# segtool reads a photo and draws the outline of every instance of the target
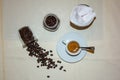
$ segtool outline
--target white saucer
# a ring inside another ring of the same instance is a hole
[[[70,32],[66,34],[58,41],[56,49],[57,49],[57,52],[60,58],[66,62],[71,62],[69,63],[80,61],[82,59],[83,59],[87,52],[83,50],[81,51],[79,55],[75,56],[70,56],[65,50],[65,46],[62,41],[65,40],[74,40],[78,41],[81,47],[83,47],[87,46],[86,43],[86,42],[82,37],[81,35],[80,37],[80,34],[74,32]]]

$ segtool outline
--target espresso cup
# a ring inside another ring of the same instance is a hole
[[[65,49],[68,54],[72,56],[76,56],[77,55],[81,52],[80,45],[77,41],[73,40],[69,41],[70,40],[64,40],[62,41],[65,46]]]

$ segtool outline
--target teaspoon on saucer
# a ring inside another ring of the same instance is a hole
[[[78,47],[82,49],[80,50],[85,50],[91,53],[94,53],[95,47],[93,46],[89,47]]]

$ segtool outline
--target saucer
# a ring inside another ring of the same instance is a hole
[[[85,50],[81,50],[80,54],[76,55],[77,56],[72,56],[68,54],[65,50],[65,46],[62,41],[65,40],[73,40],[77,41],[80,45],[82,47],[88,46],[86,44],[86,42],[82,36],[79,35],[81,34],[74,32],[70,32],[66,34],[58,41],[56,48],[58,54],[60,58],[66,62],[71,62],[69,63],[77,62],[83,59],[85,56],[87,52]]]

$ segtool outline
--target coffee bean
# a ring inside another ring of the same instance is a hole
[[[50,50],[51,53],[54,51]]]
[[[63,66],[62,66],[58,69],[62,70],[63,68]]]
[[[41,64],[41,68],[43,65],[44,64]]]
[[[66,72],[65,68],[63,71]]]
[[[50,78],[49,74],[47,77],[48,78]]]
[[[39,66],[36,67],[39,68]]]
[[[50,54],[50,56],[53,56],[53,54]]]
[[[42,49],[45,51],[46,51],[46,49]]]
[[[33,55],[34,54],[30,52],[29,55],[30,56],[32,57]]]
[[[59,66],[57,65],[56,63],[55,67]]]
[[[35,43],[35,47],[39,47],[39,44],[37,43]]]
[[[31,47],[30,49],[29,47],[25,50],[30,51],[31,51]]]
[[[62,62],[58,60],[57,63],[61,63]]]

